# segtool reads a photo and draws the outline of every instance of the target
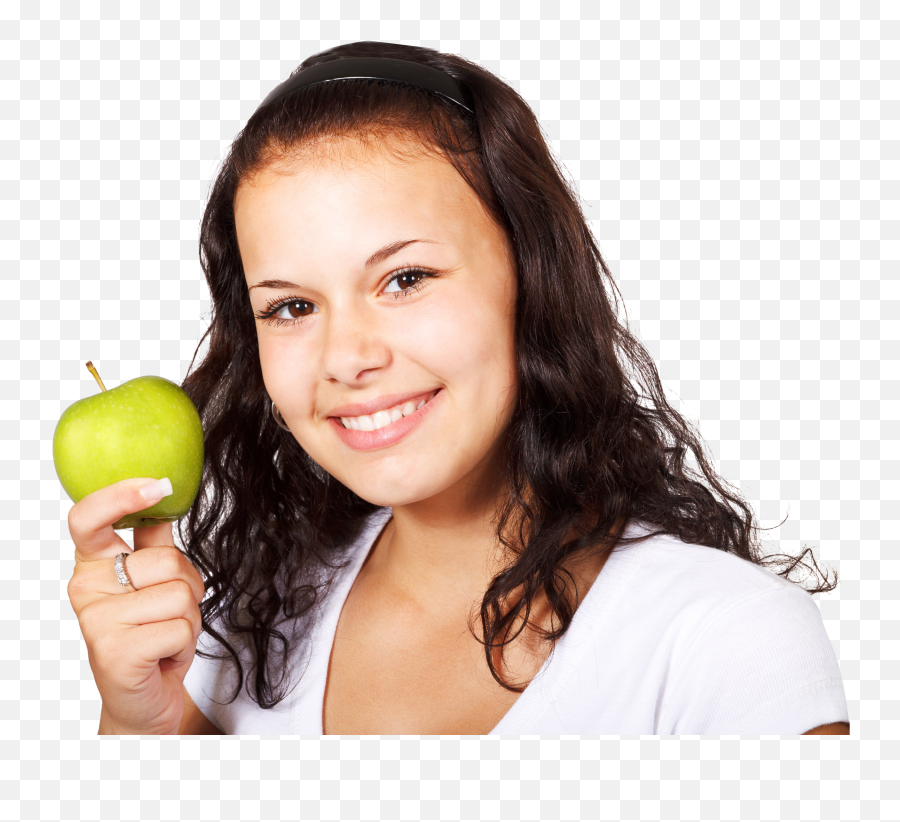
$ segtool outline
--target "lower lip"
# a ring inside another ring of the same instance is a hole
[[[421,408],[397,421],[377,430],[369,431],[364,431],[345,428],[338,417],[330,417],[328,421],[335,429],[338,435],[344,443],[355,450],[368,451],[390,446],[398,442],[419,426],[426,416],[432,412],[443,396],[443,390],[439,389],[435,395]]]

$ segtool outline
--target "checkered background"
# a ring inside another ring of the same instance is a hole
[[[2,336],[0,340],[0,752],[0,818],[12,820],[462,819],[827,820],[900,818],[898,662],[898,399],[898,41],[900,9],[896,3],[660,3],[385,0],[381,2],[50,2],[5,0],[0,6]],[[71,503],[56,478],[51,447],[55,423],[68,405],[98,390],[83,363],[92,359],[109,388],[143,374],[181,381],[211,313],[197,252],[199,224],[209,186],[228,145],[262,98],[307,55],[360,38],[408,43],[464,54],[497,74],[527,98],[579,190],[599,243],[623,293],[628,321],[656,362],[671,402],[697,424],[720,472],[750,500],[763,526],[784,525],[763,535],[766,549],[797,554],[806,545],[842,579],[835,592],[816,597],[843,672],[852,726],[850,738],[765,737],[435,738],[96,737],[101,703],[66,589],[75,562],[66,520]]]

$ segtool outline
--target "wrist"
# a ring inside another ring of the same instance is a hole
[[[177,725],[174,729],[149,729],[135,730],[119,724],[112,720],[105,708],[102,708],[100,720],[97,735],[177,735],[178,731]]]
[[[101,715],[97,735],[124,735],[129,734],[129,731],[121,728],[112,721],[104,708],[101,711]]]

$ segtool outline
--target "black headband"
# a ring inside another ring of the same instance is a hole
[[[416,62],[398,59],[378,57],[344,57],[317,64],[301,70],[274,88],[258,107],[257,111],[292,91],[311,85],[341,79],[374,79],[387,80],[416,86],[435,93],[461,106],[469,112],[474,113],[461,85],[450,75],[438,69]]]

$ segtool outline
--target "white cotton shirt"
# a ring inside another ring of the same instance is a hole
[[[815,601],[803,589],[766,568],[721,550],[682,542],[676,537],[662,534],[640,544],[617,546],[577,609],[570,626],[533,680],[490,734],[501,735],[557,735],[800,734],[822,724],[850,721],[839,664]],[[215,704],[229,698],[236,682],[235,666],[196,657],[183,683],[201,712],[224,733],[256,735],[322,735],[327,669],[340,612],[366,556],[393,513],[389,506],[374,511],[348,555],[351,563],[338,575],[308,640],[295,653],[297,668],[291,672],[292,692],[273,709],[262,710],[245,692],[249,657],[245,657],[245,685],[232,704]],[[655,529],[632,521],[624,536],[641,535]],[[204,632],[197,645],[221,653],[221,647]]]

